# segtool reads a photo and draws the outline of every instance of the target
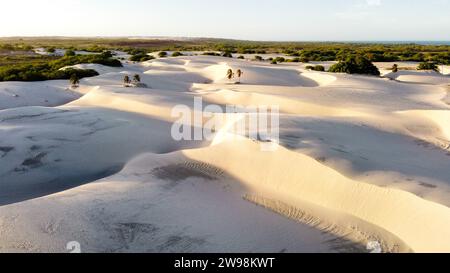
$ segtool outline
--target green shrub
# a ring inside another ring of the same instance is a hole
[[[218,53],[214,52],[205,52],[201,55],[210,56],[222,56]]]
[[[314,65],[314,70],[317,71],[325,72],[323,71],[325,71],[325,67],[321,65],[316,65],[315,67]]]
[[[277,63],[281,63],[286,62],[286,59],[283,57],[276,57],[275,60]]]
[[[445,52],[436,54],[431,55],[431,54],[427,57],[428,61],[427,59],[428,62],[433,62],[437,64],[450,65],[450,52]]]
[[[300,62],[300,58],[299,57],[295,57],[297,58],[289,59],[285,60],[288,62],[292,62],[299,63]]]
[[[366,58],[360,55],[351,55],[344,60],[330,67],[329,72],[339,73],[356,74],[363,74],[379,76],[380,72],[376,66]]]
[[[131,55],[147,54],[148,52],[146,50],[138,49],[131,48],[126,50],[125,51],[125,52]]]
[[[142,62],[154,59],[154,57],[145,53],[139,53],[130,57],[130,61],[138,62]]]
[[[435,63],[431,62],[423,62],[419,64],[417,70],[430,70],[438,72],[439,70],[439,69]]]
[[[96,55],[87,55],[65,56],[56,60],[51,60],[44,62],[27,64],[13,65],[0,67],[0,81],[38,81],[58,79],[68,79],[75,73],[79,78],[95,76],[99,74],[94,70],[90,70],[70,69],[60,70],[61,68],[78,64],[87,63],[92,63],[115,67],[120,67],[123,65],[119,60],[111,58],[107,58],[108,54],[100,54]]]
[[[67,50],[65,53],[65,56],[75,56],[76,55],[75,51],[71,50]]]
[[[80,79],[86,77],[98,76],[99,74],[95,70],[89,69],[76,69],[70,68],[68,69],[51,71],[47,70],[42,70],[40,66],[25,65],[20,67],[10,68],[0,68],[0,81],[42,81],[46,80],[67,79],[71,79],[72,75],[76,75]]]
[[[232,58],[233,57],[231,52],[224,52],[222,55],[222,57]]]
[[[172,53],[172,57],[177,57],[182,56],[184,55],[180,52],[177,51]]]
[[[113,58],[109,58],[102,54],[94,54],[90,55],[84,55],[70,56],[66,56],[60,59],[50,62],[49,61],[49,66],[53,69],[59,69],[65,66],[70,66],[78,64],[86,63],[90,63],[101,64],[107,66],[118,67],[122,67],[122,63],[118,60]]]
[[[253,58],[257,61],[263,61],[263,58],[262,57],[257,55],[258,56],[256,56]]]
[[[305,63],[309,63],[310,61],[308,58],[304,57],[300,57],[300,62]]]
[[[87,48],[83,49],[83,51],[98,53],[100,53],[106,50],[106,48],[100,46],[94,45],[96,46],[91,46]]]
[[[244,54],[254,54],[257,52],[253,49],[243,49],[241,48],[237,50],[237,53]]]
[[[163,58],[168,56],[168,53],[164,51],[160,52],[159,51],[158,56],[161,58]]]
[[[63,80],[64,79],[70,79],[71,75],[75,75],[80,79],[88,77],[98,76],[99,74],[98,72],[92,69],[81,69],[67,68],[69,69],[59,70],[64,72],[64,74],[60,74]]]
[[[114,57],[113,56],[112,52],[110,51],[104,51],[101,53],[101,57],[105,59],[110,58]]]
[[[323,72],[325,71],[325,67],[321,65],[317,65],[313,66],[310,65],[306,66],[306,69],[310,70]]]

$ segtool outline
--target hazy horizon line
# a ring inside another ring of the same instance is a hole
[[[302,42],[337,43],[403,43],[426,42],[431,42],[436,43],[441,42],[449,44],[450,40],[421,39],[401,40],[395,40],[381,39],[377,40],[373,39],[367,40],[307,40],[309,39],[301,40],[252,40],[235,38],[213,37],[182,36],[163,36],[131,35],[103,35],[93,36],[89,35],[81,36],[52,35],[47,36],[45,35],[35,35],[31,36],[25,35],[19,35],[15,36],[0,36],[0,39],[15,38],[52,38],[61,39],[74,38],[91,39],[95,38],[100,39],[122,38],[129,39],[169,39],[192,40],[200,39],[221,40],[247,41],[250,42]]]

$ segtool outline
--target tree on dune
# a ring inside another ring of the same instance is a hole
[[[129,87],[129,86],[131,82],[130,77],[127,75],[125,75],[123,80],[124,86],[125,87]]]
[[[149,88],[146,84],[141,82],[141,78],[139,74],[135,74],[133,77],[132,84],[133,87],[144,88]]]
[[[140,75],[139,74],[135,74],[133,77],[133,82],[136,83],[140,83],[141,81]]]
[[[227,75],[227,79],[231,81],[234,77],[234,74],[232,69],[228,69],[227,73],[226,77]]]
[[[399,72],[398,71],[398,65],[396,64],[394,64],[392,68],[392,72],[395,73]]]
[[[243,71],[240,69],[237,70],[237,75],[239,79],[238,82],[239,84],[241,82],[241,78],[243,74]]]
[[[71,85],[73,88],[77,88],[79,85],[79,81],[80,83],[79,76],[78,78],[77,74],[72,74],[69,80]]]

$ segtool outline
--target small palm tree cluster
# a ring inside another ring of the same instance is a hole
[[[235,82],[239,84],[241,81],[241,77],[243,76],[244,72],[240,69],[237,70],[235,74],[232,69],[228,69],[226,76],[228,80],[232,81],[231,80],[236,76],[238,77],[238,82]]]
[[[124,86],[125,87],[138,86],[140,84],[141,80],[140,75],[138,74],[134,74],[132,81],[131,78],[127,75],[125,75],[123,80]]]
[[[76,88],[79,87],[80,80],[79,79],[79,78],[77,74],[72,74],[72,75],[69,80],[72,88]]]

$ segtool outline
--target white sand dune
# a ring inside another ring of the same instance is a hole
[[[450,132],[448,127],[450,107],[446,102],[447,90],[445,77],[428,73],[400,73],[396,81],[383,78],[306,71],[303,64],[281,64],[277,65],[218,57],[185,56],[159,59],[139,64],[125,63],[123,68],[110,68],[97,65],[78,65],[77,68],[94,68],[101,74],[96,77],[83,79],[76,93],[66,88],[68,82],[58,81],[35,83],[0,83],[0,235],[0,252],[64,252],[67,241],[79,241],[86,252],[364,252],[369,241],[379,241],[386,252],[450,252]],[[277,105],[280,109],[280,146],[273,152],[261,151],[259,142],[239,136],[230,140],[229,124],[225,124],[212,141],[175,141],[171,136],[171,126],[178,119],[170,115],[174,106],[183,105],[193,109],[194,97],[202,97],[205,104],[252,106]],[[122,86],[123,76],[138,74],[149,88],[126,88]],[[229,68],[245,71],[239,85],[225,78]]]
[[[67,81],[46,81],[44,82],[29,83],[21,82],[0,82],[0,110],[9,108],[13,108],[32,105],[35,106],[56,106],[67,103],[80,97],[81,95],[78,91],[70,90],[67,85]]]
[[[414,71],[408,70],[406,71],[399,71],[395,73],[389,73],[384,76],[390,78],[403,82],[412,83],[432,84],[437,85],[441,84],[444,85],[450,85],[450,75],[444,75],[440,73],[432,71]]]

